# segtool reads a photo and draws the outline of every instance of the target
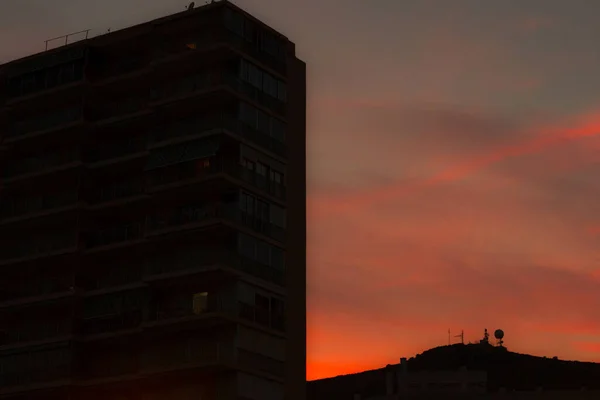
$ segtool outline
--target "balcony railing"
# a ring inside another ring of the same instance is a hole
[[[199,247],[186,251],[181,251],[174,254],[168,254],[162,257],[151,257],[146,260],[145,273],[147,277],[151,277],[159,275],[176,274],[180,274],[189,271],[190,273],[200,271],[204,269],[213,268],[217,265],[234,269],[267,281],[280,285],[284,284],[285,275],[284,271],[237,254],[236,250],[208,248],[203,248]]]
[[[101,106],[92,111],[94,120],[101,122],[103,122],[115,119],[132,114],[135,114],[141,112],[146,109],[149,103],[149,99],[141,96],[139,97],[130,97],[118,100],[112,103],[108,103]]]
[[[63,109],[24,120],[12,124],[6,132],[6,139],[12,139],[39,132],[43,132],[57,129],[82,121],[82,107],[70,107],[72,108]]]
[[[64,251],[77,247],[77,237],[74,232],[69,234],[61,233],[46,237],[34,238],[26,240],[22,240],[13,245],[7,245],[0,249],[0,262],[27,257],[32,257]]]
[[[159,103],[165,101],[190,95],[196,92],[207,90],[209,88],[213,85],[213,77],[214,75],[207,71],[206,72],[202,72],[195,75],[188,76],[176,81],[170,82],[156,88],[151,91],[150,100],[153,102]]]
[[[151,216],[147,218],[146,232],[150,233],[158,231],[203,221],[207,221],[214,218],[222,218],[229,221],[246,226],[254,230],[279,241],[285,241],[285,229],[276,226],[267,221],[261,219],[240,210],[237,203],[218,203],[204,205],[190,206],[175,210],[169,214],[162,216]]]
[[[64,277],[60,278],[56,277],[51,278],[47,277],[42,277],[35,271],[30,271],[26,274],[24,273],[21,277],[10,280],[10,286],[7,290],[8,285],[4,286],[6,283],[0,285],[0,302],[17,301],[24,298],[48,296],[69,291],[73,285],[73,280],[69,277]],[[37,276],[41,279],[28,279],[32,276]]]
[[[71,150],[58,153],[52,153],[23,159],[8,165],[4,170],[2,174],[4,178],[10,179],[25,175],[34,174],[60,168],[81,161],[79,150]]]
[[[229,363],[235,361],[235,346],[233,341],[214,341],[204,340],[200,337],[181,341],[174,341],[148,346],[142,357],[142,370],[146,373],[165,371],[173,369],[190,368],[202,366],[208,366],[212,364]]]
[[[236,206],[234,207],[222,207],[220,212],[225,219],[244,225],[255,231],[263,234],[281,242],[285,242],[286,230],[269,222],[241,210]]]
[[[23,343],[51,339],[71,334],[71,325],[69,321],[52,321],[41,321],[37,323],[31,323],[27,325],[19,326],[10,326],[7,332],[6,341],[0,345],[6,345]]]
[[[4,388],[31,384],[57,381],[70,378],[71,366],[69,363],[64,363],[51,366],[45,366],[41,368],[35,368],[23,371],[13,371],[8,367],[0,373],[0,391]]]
[[[285,76],[287,69],[286,63],[284,59],[278,59],[263,52],[256,48],[256,43],[249,42],[235,33],[227,30],[225,36],[227,43],[247,54],[281,74]]]
[[[224,74],[222,77],[222,82],[236,92],[244,95],[253,101],[274,112],[280,115],[285,115],[286,111],[286,104],[279,100],[256,88],[247,82],[244,81],[237,76],[232,74]]]
[[[94,189],[91,194],[89,201],[89,203],[93,205],[110,202],[136,196],[143,194],[145,190],[143,180],[139,179],[134,179],[108,184]]]
[[[94,66],[90,73],[94,82],[101,82],[127,74],[142,70],[144,68],[148,65],[148,61],[142,57],[126,57],[126,58],[115,60],[109,60],[102,62],[99,66]]]
[[[240,301],[238,302],[239,312],[239,317],[258,324],[280,331],[285,331],[285,326],[283,315],[277,315],[271,314],[269,310],[262,308]]]
[[[144,139],[138,136],[136,137],[132,137],[125,140],[114,143],[97,148],[91,149],[87,152],[85,158],[88,163],[96,163],[129,156],[135,154],[144,152],[146,149],[146,143]]]
[[[287,149],[285,143],[275,139],[266,134],[254,129],[235,117],[230,117],[224,116],[223,119],[224,128],[227,129],[233,133],[238,135],[257,145],[278,155],[285,157],[287,153]]]
[[[212,313],[228,311],[224,306],[221,298],[218,293],[210,293],[211,297],[206,309],[200,312],[194,309],[191,301],[192,295],[174,295],[157,302],[148,315],[148,322],[154,322],[192,318]],[[234,313],[230,310],[229,310],[232,314]]]
[[[277,376],[283,376],[285,372],[285,367],[284,362],[256,353],[250,352],[243,349],[238,349],[238,359],[239,365],[245,368],[262,371]]]
[[[83,319],[82,332],[85,335],[94,335],[119,331],[133,329],[139,327],[142,321],[142,310],[100,317]]]
[[[222,165],[214,158],[209,160],[208,165],[200,168],[196,162],[183,163],[175,166],[171,166],[161,169],[157,169],[149,173],[148,178],[148,183],[150,188],[173,184],[186,181],[192,181],[209,177],[220,173],[224,173],[237,179],[239,179],[279,199],[286,200],[286,187],[280,184],[266,179],[265,177],[238,164],[228,164]]]
[[[139,269],[133,268],[129,265],[121,265],[114,263],[109,270],[103,269],[99,272],[90,271],[93,276],[87,280],[84,286],[89,290],[97,290],[132,284],[140,281],[141,277],[141,273]]]
[[[96,248],[141,239],[143,236],[143,224],[138,222],[129,224],[111,228],[102,231],[90,233],[87,239],[87,248]]]
[[[43,196],[24,198],[8,198],[3,202],[0,214],[0,219],[8,219],[26,216],[26,215],[47,212],[54,209],[58,209],[76,205],[78,200],[78,190],[69,190],[63,192],[55,193]]]

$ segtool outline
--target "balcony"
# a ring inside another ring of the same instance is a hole
[[[223,121],[225,129],[236,135],[238,135],[252,143],[254,143],[267,150],[281,157],[286,157],[287,153],[287,148],[285,143],[255,129],[236,118],[228,117],[230,118],[224,117]]]
[[[83,320],[81,333],[84,335],[95,335],[108,334],[120,331],[131,330],[140,327],[142,320],[142,310],[130,312],[91,318],[87,318]]]
[[[67,190],[62,192],[54,193],[42,196],[31,197],[13,198],[7,197],[3,203],[0,212],[0,222],[5,223],[28,218],[45,215],[71,208],[76,206],[78,202],[78,190]]]
[[[119,99],[113,102],[104,104],[95,108],[93,114],[93,119],[100,125],[107,125],[124,119],[143,114],[148,113],[151,111],[148,107],[149,103],[148,97],[140,96]],[[104,100],[108,102],[109,100]]]
[[[0,308],[10,307],[15,305],[33,303],[40,301],[73,295],[73,283],[72,278],[68,276],[58,277],[50,277],[41,275],[38,271],[33,270],[23,271],[22,276],[13,277],[9,277],[7,273],[0,284]],[[41,279],[27,279],[32,276],[37,276]]]
[[[253,102],[258,104],[265,108],[270,110],[276,114],[282,116],[286,116],[286,104],[278,99],[271,96],[239,78],[238,76],[231,74],[224,74],[222,78],[223,84],[227,86],[237,93],[241,94]]]
[[[87,151],[85,157],[86,162],[90,164],[91,167],[97,167],[111,163],[113,163],[136,157],[140,157],[146,155],[146,143],[145,139],[139,136],[125,138],[126,139],[96,148]]]
[[[55,340],[63,339],[72,333],[70,321],[50,320],[45,321],[40,321],[25,323],[17,323],[11,326],[7,329],[7,333],[4,339],[0,344],[0,346],[11,346],[37,342],[45,342]]]
[[[75,232],[69,233],[59,233],[52,235],[29,238],[18,241],[15,243],[6,243],[6,245],[0,248],[0,265],[33,259],[38,257],[56,255],[64,253],[77,251],[77,236]]]
[[[150,100],[153,105],[158,105],[185,98],[198,92],[201,92],[210,89],[213,85],[215,75],[207,71],[193,75],[187,76],[176,81],[170,82],[156,88],[151,91]]]
[[[250,42],[234,32],[227,30],[225,33],[225,40],[229,45],[243,53],[248,55],[271,69],[281,75],[285,75],[287,71],[287,65],[284,57],[278,58],[270,55],[257,49],[256,43]]]
[[[143,179],[131,179],[108,184],[95,188],[92,192],[88,201],[92,208],[96,208],[107,204],[142,196],[145,191]]]
[[[184,120],[168,125],[155,128],[150,139],[152,143],[150,147],[155,148],[169,144],[176,141],[182,141],[187,137],[191,138],[204,135],[210,132],[219,131],[226,131],[235,136],[243,138],[249,142],[273,153],[278,156],[285,157],[287,152],[285,143],[251,127],[232,115],[224,114],[210,114]]]
[[[67,150],[57,153],[43,154],[38,156],[21,159],[6,166],[2,174],[3,179],[7,183],[20,179],[27,178],[38,175],[47,174],[57,171],[71,168],[80,164],[81,160],[80,154],[78,150]]]
[[[138,222],[128,224],[110,228],[100,231],[90,233],[86,241],[87,249],[96,249],[112,245],[123,244],[143,239],[143,224]]]
[[[177,228],[204,222],[216,219],[221,219],[248,227],[255,231],[272,238],[281,242],[285,241],[285,230],[255,216],[243,212],[236,203],[219,203],[215,204],[202,204],[183,207],[173,211],[165,215],[147,217],[146,233],[151,235],[165,233]]]
[[[196,247],[188,250],[178,251],[173,254],[167,253],[161,256],[155,257],[151,257],[146,260],[145,273],[145,280],[156,280],[195,274],[205,271],[213,270],[217,267],[223,267],[233,269],[278,285],[283,285],[285,276],[284,271],[240,255],[239,255],[235,249],[230,250],[223,248],[217,249],[213,247],[208,248]]]
[[[217,341],[200,337],[194,337],[186,340],[175,340],[154,345],[150,345],[144,352],[142,356],[142,372],[146,374],[151,374],[186,369],[196,369],[206,367],[215,367],[219,365],[235,363],[235,346],[233,341]]]
[[[240,301],[238,303],[239,317],[246,320],[277,331],[284,332],[285,328],[284,316],[283,311],[280,313],[271,313],[269,309],[266,309]]]
[[[109,265],[103,265],[100,267],[93,267],[88,269],[89,273],[88,277],[84,278],[85,282],[81,285],[88,291],[107,291],[113,289],[121,288],[125,286],[131,286],[139,284],[142,276],[140,269],[132,266],[128,261],[108,261]]]
[[[267,179],[263,176],[238,164],[228,164],[222,165],[216,159],[208,160],[199,167],[197,162],[190,162],[154,170],[149,173],[148,178],[148,189],[152,191],[157,191],[163,188],[178,185],[192,184],[208,178],[223,174],[242,181],[268,194],[281,201],[285,201],[286,197],[286,189],[283,185]]]
[[[18,386],[22,386],[36,384],[46,384],[70,379],[71,367],[71,358],[69,349],[57,349],[0,356],[0,393],[11,391]],[[39,365],[41,360],[44,365]]]
[[[196,303],[196,296],[200,296],[200,294],[188,293],[174,293],[162,292],[154,301],[150,308],[147,320],[144,324],[145,328],[159,325],[177,323],[185,323],[214,317],[217,313],[235,316],[235,310],[228,308],[219,293],[207,293],[203,294],[204,303]]]
[[[4,372],[0,373],[0,393],[6,392],[10,392],[11,387],[15,387],[36,384],[49,383],[58,381],[69,380],[71,371],[69,363],[58,366],[54,366],[50,368],[45,367],[23,371],[13,372]]]
[[[33,117],[12,124],[6,132],[5,139],[7,143],[12,142],[27,137],[36,136],[54,131],[65,129],[75,125],[83,121],[82,108],[78,106],[67,108]]]

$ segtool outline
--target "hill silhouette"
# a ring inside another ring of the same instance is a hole
[[[512,352],[502,347],[497,347],[484,343],[478,344],[458,344],[430,349],[408,360],[408,371],[439,370],[451,370],[465,367],[469,370],[483,370],[488,372],[488,390],[495,390],[502,388],[520,390],[534,390],[539,387],[549,390],[558,389],[600,388],[600,363],[569,361],[552,358],[540,357]]]
[[[487,390],[493,392],[501,389],[523,391],[535,390],[541,387],[545,390],[579,390],[584,387],[589,390],[600,389],[600,363],[568,361],[511,352],[503,347],[496,347],[486,343],[458,344],[433,348],[407,360],[408,372],[454,370],[462,368],[487,372]],[[309,382],[308,388],[309,398],[350,398],[355,393],[374,395],[383,395],[385,390],[385,368],[398,367],[398,364],[382,368]]]

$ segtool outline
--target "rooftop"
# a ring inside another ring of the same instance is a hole
[[[4,64],[0,65],[0,69],[8,68],[16,64],[21,64],[34,59],[42,55],[46,55],[51,56],[55,54],[64,52],[68,49],[78,49],[88,45],[93,45],[97,42],[109,42],[130,35],[134,35],[138,31],[143,31],[150,28],[185,18],[192,17],[215,8],[226,7],[241,13],[247,18],[259,24],[270,32],[287,41],[288,38],[256,18],[249,13],[228,0],[219,0],[202,5],[186,10],[137,24],[121,29],[94,36],[90,36],[90,30],[83,30],[66,34],[58,37],[47,39],[46,42],[64,39],[66,44],[10,61]],[[68,44],[68,38],[76,35],[81,38]]]

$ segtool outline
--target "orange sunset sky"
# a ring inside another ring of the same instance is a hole
[[[506,330],[506,346],[513,351],[571,359],[600,361],[600,29],[600,2],[577,0],[233,0],[297,43],[298,56],[308,63],[308,166],[309,171],[308,318],[308,379],[312,379],[379,367],[447,342],[448,328],[456,335],[464,328],[466,341],[480,339],[484,328]],[[95,32],[113,30],[184,9],[185,0],[3,0],[0,4],[0,62],[41,50],[45,39],[90,27]]]

